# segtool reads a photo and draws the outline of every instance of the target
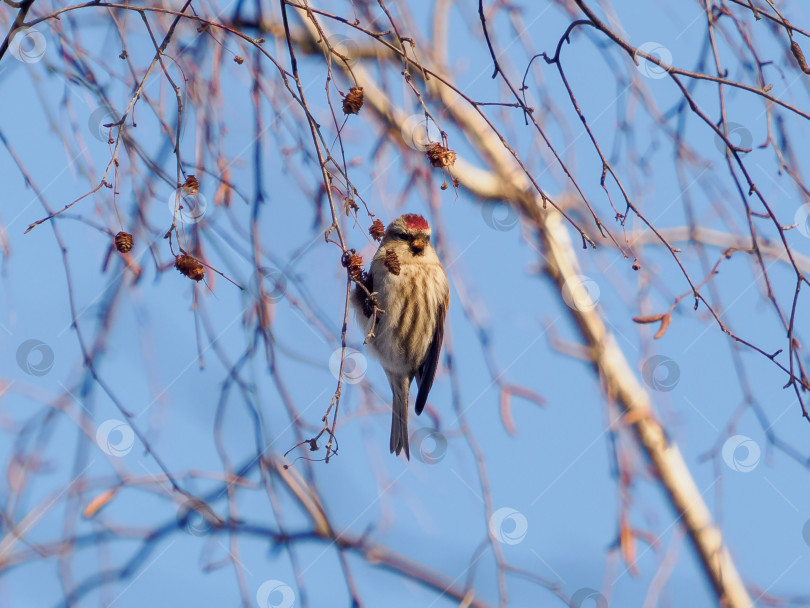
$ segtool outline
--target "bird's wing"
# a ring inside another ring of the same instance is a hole
[[[359,285],[355,285],[352,295],[352,300],[355,307],[359,312],[360,310],[366,318],[370,318],[374,309],[373,305],[369,300],[367,293]],[[369,272],[366,279],[363,283],[369,293],[373,293],[373,276],[371,272]]]
[[[417,370],[416,378],[418,386],[418,391],[416,400],[415,409],[417,415],[421,414],[424,408],[435,377],[436,370],[438,365],[441,348],[443,340],[445,318],[447,310],[446,303],[441,303],[437,312],[436,326],[433,337],[425,358]]]

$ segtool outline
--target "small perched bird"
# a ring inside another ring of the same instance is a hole
[[[445,319],[449,304],[449,284],[444,270],[430,242],[431,232],[428,222],[419,214],[405,214],[392,221],[386,229],[381,243],[372,261],[369,272],[362,277],[363,286],[355,286],[352,302],[361,326],[366,334],[369,352],[379,360],[386,374],[393,393],[393,410],[390,443],[390,452],[399,455],[402,449],[409,460],[408,417],[408,399],[411,382],[416,377],[418,389],[415,407],[416,415],[421,414],[434,380],[443,339]]]

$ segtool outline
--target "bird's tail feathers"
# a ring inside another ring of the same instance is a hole
[[[409,458],[408,417],[408,398],[411,379],[407,377],[389,378],[393,394],[392,415],[392,422],[390,440],[390,452],[399,455],[403,449],[407,458]]]

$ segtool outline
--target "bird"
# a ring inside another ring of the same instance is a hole
[[[408,401],[411,384],[415,377],[418,388],[415,407],[417,416],[423,411],[436,374],[444,335],[445,321],[450,301],[449,284],[445,271],[431,243],[431,229],[423,215],[408,213],[395,218],[387,227],[367,273],[362,274],[352,293],[352,302],[358,321],[366,335],[366,343],[369,353],[379,361],[387,377],[393,395],[390,452],[398,455],[403,451],[410,460],[408,429]]]

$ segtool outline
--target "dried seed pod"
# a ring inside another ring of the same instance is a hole
[[[450,149],[437,142],[433,142],[426,150],[426,154],[432,166],[438,168],[442,168],[454,165],[456,157],[456,153]]]
[[[659,330],[654,334],[653,338],[658,339],[662,337],[666,332],[671,322],[671,314],[667,314],[662,318]]]
[[[398,257],[393,249],[387,249],[384,259],[384,265],[388,268],[389,272],[395,275],[399,275],[401,270],[400,261],[399,263]]]
[[[126,253],[130,251],[133,247],[133,238],[132,234],[122,231],[115,235],[114,241],[116,249],[121,253]]]
[[[646,316],[638,316],[633,318],[632,320],[637,323],[644,324],[659,322],[665,317],[667,313],[661,313],[656,315]]]
[[[175,268],[185,276],[193,280],[198,281],[203,280],[205,273],[205,269],[202,263],[191,255],[184,254],[176,256]]]
[[[361,256],[357,254],[352,254],[349,258],[347,265],[348,270],[349,274],[353,279],[358,280],[360,279],[363,271],[363,260]]]
[[[342,256],[341,261],[342,265],[348,269],[350,277],[356,280],[361,280],[363,272],[363,260],[361,256],[357,254],[355,249],[348,249]]]
[[[358,86],[353,86],[343,100],[343,113],[347,115],[350,114],[358,114],[364,103],[364,97],[363,88]]]
[[[655,339],[661,338],[666,332],[671,322],[671,315],[669,312],[648,316],[639,316],[632,318],[635,323],[646,324],[660,322],[660,326],[659,329],[653,337]]]
[[[199,185],[198,181],[194,175],[188,175],[182,187],[184,193],[192,195],[199,193]]]
[[[380,241],[384,237],[385,231],[385,227],[381,220],[375,219],[372,225],[369,229],[369,233],[376,241]]]
[[[359,207],[355,200],[351,198],[347,198],[344,202],[344,206],[345,210],[347,216],[351,215],[352,212],[359,212]]]

